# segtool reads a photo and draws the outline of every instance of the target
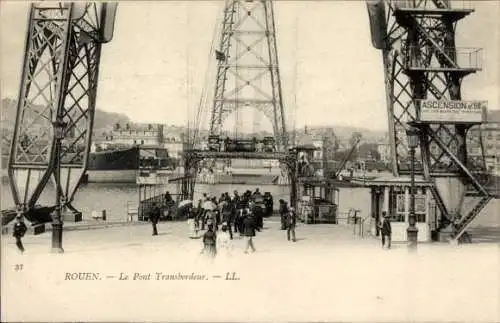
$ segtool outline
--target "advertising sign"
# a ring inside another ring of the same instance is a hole
[[[487,101],[471,101],[449,100],[419,100],[420,106],[419,121],[435,123],[444,123],[448,122],[453,123],[457,122],[468,123],[481,123],[485,121],[486,117]]]

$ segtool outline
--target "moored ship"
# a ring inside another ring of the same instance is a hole
[[[92,152],[89,157],[87,172],[87,182],[108,183],[134,183],[139,167],[140,148],[136,145],[131,147],[115,148],[108,148],[104,150]]]
[[[90,183],[136,183],[136,177],[138,176],[140,169],[146,166],[156,166],[162,169],[171,169],[175,168],[166,148],[155,146],[149,146],[135,145],[130,147],[118,146],[109,146],[105,149],[98,151],[92,152],[89,157],[86,181]]]

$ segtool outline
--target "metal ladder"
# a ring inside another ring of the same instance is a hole
[[[481,199],[467,215],[461,219],[459,223],[454,226],[455,230],[451,237],[451,242],[457,242],[460,238],[466,231],[466,230],[475,217],[480,213],[493,197],[490,195],[485,195]]]

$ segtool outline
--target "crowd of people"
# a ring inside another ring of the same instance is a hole
[[[268,193],[262,194],[258,188],[252,193],[249,189],[240,195],[238,191],[234,191],[231,197],[228,192],[223,193],[218,199],[205,193],[198,203],[197,207],[189,210],[188,217],[192,238],[200,237],[199,234],[203,230],[203,248],[202,252],[208,256],[213,257],[222,250],[226,253],[231,252],[232,249],[230,241],[237,237],[246,239],[245,253],[256,251],[253,239],[263,228],[263,219],[273,213],[273,197]],[[287,204],[284,200],[280,200],[280,206],[279,210],[282,220],[282,230],[288,230],[288,240],[295,240],[295,230],[296,216],[293,208],[289,208]]]
[[[252,240],[263,228],[263,218],[273,213],[273,198],[267,191],[263,196],[258,188],[252,193],[249,189],[241,195],[235,190],[232,197],[226,192],[222,194],[219,199],[204,193],[203,198],[199,200],[196,208],[190,207],[186,210],[192,238],[199,238],[200,231],[205,231],[202,236],[203,246],[202,253],[214,258],[220,250],[230,254],[232,247],[231,242],[238,233],[240,238],[246,238],[245,253],[257,251]],[[294,208],[289,206],[286,201],[280,198],[278,209],[281,221],[281,230],[287,230],[287,240],[296,242],[295,230],[297,221],[297,216]],[[392,232],[390,220],[388,215],[384,210],[382,220],[377,226],[381,236],[382,247],[390,250]],[[25,250],[21,239],[25,235],[27,228],[22,216],[18,214],[13,229],[13,236],[16,241],[16,245],[21,253]],[[149,218],[152,224],[154,236],[158,234],[157,226],[162,213],[160,208],[157,204],[152,207]],[[165,201],[168,205],[174,202],[168,191],[165,195]]]

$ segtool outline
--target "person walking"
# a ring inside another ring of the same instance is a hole
[[[13,228],[13,237],[15,238],[17,247],[22,254],[25,250],[21,239],[25,234],[27,230],[27,227],[23,220],[22,215],[18,214],[16,217],[16,221]]]
[[[186,212],[187,214],[188,222],[187,220],[188,225],[190,238],[198,238],[198,227],[196,221],[196,216],[192,209],[192,207],[189,207]]]
[[[296,217],[295,210],[292,206],[287,214],[286,222],[287,228],[287,240],[290,241],[291,237],[293,242],[296,242],[295,230],[296,224]]]
[[[244,227],[244,233],[246,240],[246,245],[245,252],[243,253],[247,254],[248,253],[248,249],[251,248],[254,253],[256,250],[253,243],[253,238],[256,234],[255,233],[255,225],[252,216],[247,208],[246,210],[245,208],[244,215],[244,221],[243,219]]]
[[[285,230],[286,228],[286,223],[285,218],[286,220],[286,214],[288,213],[288,209],[287,204],[283,199],[280,199],[279,202],[279,210],[281,225],[281,230]]]
[[[156,204],[154,204],[150,214],[150,218],[152,225],[153,229],[153,233],[152,235],[154,236],[158,235],[157,226],[158,223],[161,215],[161,211],[158,205]]]
[[[383,214],[382,224],[381,222],[380,228],[382,239],[382,248],[387,245],[387,250],[391,248],[391,240],[392,230],[390,221],[389,217],[386,212],[387,211],[383,211],[382,216]],[[386,243],[387,240],[387,244]]]
[[[202,254],[204,254],[210,258],[214,258],[216,255],[216,249],[217,235],[214,229],[214,225],[212,220],[207,221],[208,230],[204,233],[203,238],[203,243],[204,247],[202,251]]]
[[[248,213],[247,209],[243,208],[241,208],[239,213],[238,216],[239,216],[238,225],[238,230],[240,237],[244,236],[245,234],[245,225],[244,220],[245,222],[246,214]]]
[[[225,223],[226,223],[227,228],[226,228],[229,234],[231,241],[233,238],[232,228],[231,226],[233,218],[232,214],[233,214],[232,210],[232,206],[231,203],[226,201],[223,206],[222,209],[222,222]]]
[[[241,211],[240,202],[240,197],[237,191],[235,189],[234,194],[234,195],[232,199],[233,219],[234,223],[234,231],[235,233],[239,232],[240,222],[240,215]]]
[[[221,227],[221,232],[218,233],[216,237],[217,255],[219,256],[217,257],[222,256],[223,258],[227,258],[231,257],[232,251],[231,236],[230,238],[229,231],[229,226],[224,222]]]

